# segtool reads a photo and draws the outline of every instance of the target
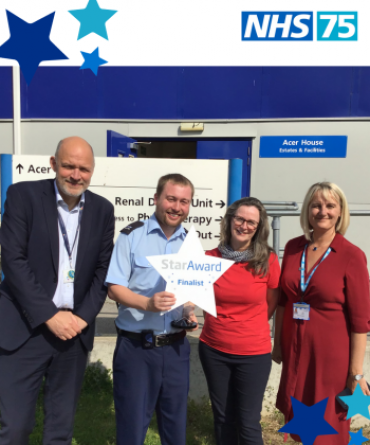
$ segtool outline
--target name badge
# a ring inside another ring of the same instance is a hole
[[[306,303],[294,303],[293,306],[293,319],[307,320],[311,319],[309,317],[310,309],[310,305]]]
[[[69,283],[74,283],[75,274],[75,270],[71,269],[67,270],[64,270],[63,275],[63,280],[64,284]]]

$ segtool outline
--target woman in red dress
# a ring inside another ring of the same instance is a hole
[[[346,420],[346,413],[334,398],[347,387],[353,392],[358,382],[364,394],[370,395],[363,374],[363,363],[370,320],[369,276],[364,253],[343,237],[349,224],[349,213],[347,201],[341,189],[333,183],[323,182],[315,184],[308,190],[302,206],[301,223],[304,235],[288,242],[285,249],[281,277],[281,292],[276,317],[276,327],[273,354],[273,359],[278,363],[282,362],[283,366],[276,406],[285,416],[287,422],[293,418],[293,414],[290,396],[310,407],[323,399],[329,398],[324,418],[339,434],[317,436],[314,445],[348,445],[350,420]],[[295,304],[301,301],[310,305],[301,319],[296,318]],[[301,442],[299,436],[291,435],[295,441]],[[309,311],[309,321],[304,318]],[[301,268],[303,273],[301,282]]]
[[[200,357],[207,381],[214,414],[216,445],[263,445],[260,418],[263,397],[271,367],[271,346],[270,329],[268,321],[276,309],[278,298],[278,287],[280,268],[277,257],[267,243],[269,227],[266,211],[260,201],[254,198],[244,198],[235,202],[228,208],[222,221],[220,243],[219,247],[206,253],[210,255],[230,259],[236,262],[214,284],[217,312],[217,318],[206,314],[204,327],[200,338],[199,347]]]

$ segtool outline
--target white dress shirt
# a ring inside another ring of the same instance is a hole
[[[74,309],[74,283],[64,283],[65,272],[71,269],[70,264],[69,257],[63,238],[60,226],[58,220],[59,246],[59,254],[58,281],[56,291],[53,298],[53,301],[58,308],[63,308]],[[54,182],[57,205],[57,209],[62,218],[65,225],[70,246],[72,248],[75,238],[78,225],[78,222],[80,203],[85,201],[85,194],[83,193],[79,202],[70,212],[67,204],[64,201],[59,192],[55,180]],[[79,233],[76,242],[72,252],[72,268],[75,269],[79,238]]]

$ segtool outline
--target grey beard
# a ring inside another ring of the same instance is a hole
[[[84,192],[87,189],[82,189],[82,192],[72,193],[66,190],[64,186],[56,179],[57,184],[59,191],[63,191],[61,192],[65,194],[65,195],[76,198],[81,196]]]

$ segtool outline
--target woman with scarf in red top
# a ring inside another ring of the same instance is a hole
[[[267,214],[261,202],[254,198],[244,198],[235,202],[228,208],[222,221],[220,243],[219,247],[206,253],[210,255],[230,259],[236,262],[217,281],[214,285],[217,313],[217,318],[206,313],[205,321],[199,344],[200,357],[207,381],[214,416],[216,445],[263,445],[260,418],[263,397],[271,367],[271,344],[269,319],[275,311],[278,299],[278,287],[280,268],[277,256],[267,244],[269,229]]]
[[[349,222],[349,213],[347,201],[341,189],[333,183],[324,182],[315,184],[308,190],[302,206],[301,223],[304,235],[287,243],[282,266],[281,282],[281,292],[276,317],[276,326],[273,359],[278,363],[282,362],[283,366],[276,406],[285,416],[287,422],[293,418],[291,396],[309,407],[328,397],[324,418],[339,434],[317,436],[314,445],[348,445],[350,420],[346,420],[347,414],[334,398],[347,387],[353,392],[357,382],[365,395],[370,395],[363,373],[363,363],[370,320],[369,276],[364,253],[344,238]],[[305,308],[298,319],[296,314],[302,300]],[[295,441],[301,442],[299,436],[291,435]]]

